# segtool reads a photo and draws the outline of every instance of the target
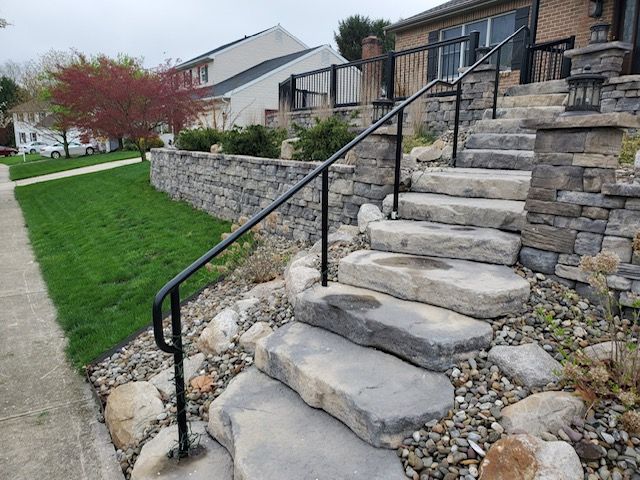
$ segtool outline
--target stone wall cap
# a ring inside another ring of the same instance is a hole
[[[601,52],[608,50],[617,50],[632,51],[632,45],[628,43],[624,42],[616,41],[611,42],[603,43],[598,43],[590,44],[584,47],[571,49],[564,52],[564,55],[569,58],[580,55],[583,55]]]
[[[552,120],[542,118],[532,119],[526,119],[522,121],[522,125],[526,128],[538,130],[573,129],[574,128],[640,128],[640,116],[625,112],[614,112],[610,113],[592,113],[588,114],[564,113],[556,117]]]
[[[607,79],[606,84],[619,84],[631,82],[640,82],[640,74],[635,74],[633,75],[625,75],[614,77]]]

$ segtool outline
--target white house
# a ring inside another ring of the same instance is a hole
[[[278,110],[278,84],[293,74],[344,63],[348,61],[327,45],[311,48],[291,34],[281,26],[277,25],[261,32],[229,43],[180,64],[177,68],[183,71],[187,81],[192,81],[201,86],[201,99],[210,103],[207,113],[200,118],[200,123],[204,126],[227,130],[234,125],[243,126],[253,124],[264,124],[266,114],[272,111]]]

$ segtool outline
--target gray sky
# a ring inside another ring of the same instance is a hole
[[[333,35],[339,20],[356,13],[376,18],[383,17],[394,21],[421,12],[445,0],[370,0],[366,2],[351,0],[272,0],[268,1],[246,0],[221,1],[203,0],[0,0],[0,17],[6,18],[12,25],[0,32],[0,64],[8,59],[20,62],[34,58],[52,48],[62,50],[72,47],[89,54],[98,53],[114,55],[120,52],[144,57],[146,65],[153,66],[168,58],[184,60],[235,39],[270,27],[278,23],[310,46],[330,43],[334,48]]]

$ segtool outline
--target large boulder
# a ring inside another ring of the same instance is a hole
[[[359,231],[362,233],[366,232],[368,225],[373,222],[379,221],[384,219],[384,215],[376,205],[370,204],[363,204],[360,208],[357,217]]]
[[[536,343],[532,343],[518,346],[497,346],[491,349],[488,356],[488,360],[496,365],[506,374],[529,388],[546,386],[549,383],[557,382],[559,373],[562,369],[561,364],[554,359]]]
[[[575,395],[567,392],[548,391],[535,394],[504,408],[501,412],[502,416],[501,423],[508,433],[528,433],[532,435],[539,436],[546,432],[555,434],[564,427],[569,427],[573,417],[581,417],[587,412],[583,401]]]
[[[338,230],[327,235],[327,241],[328,247],[338,244],[348,245],[354,242],[357,234],[358,234],[358,228],[354,226],[342,225]],[[312,247],[309,252],[313,254],[321,254],[322,243],[320,239]]]
[[[480,480],[582,480],[584,475],[580,460],[573,448],[568,443],[560,441],[546,442],[536,437],[524,434],[506,437],[500,440],[493,445],[482,462]]]
[[[280,289],[284,288],[284,281],[281,277],[277,279],[271,281],[258,284],[255,286],[248,292],[244,295],[246,299],[253,298],[257,298],[261,300],[267,299],[275,292]]]
[[[285,290],[288,298],[291,304],[295,305],[296,298],[298,294],[320,281],[320,272],[317,264],[319,259],[318,255],[309,253],[305,251],[302,251],[297,254],[286,268],[284,277],[285,281]]]
[[[170,366],[159,373],[150,378],[149,382],[153,384],[165,397],[169,397],[175,393],[174,372],[175,371],[174,366]],[[204,353],[198,353],[185,359],[183,366],[184,376],[185,382],[187,382],[196,375],[205,358]]]
[[[237,323],[239,319],[239,314],[231,308],[227,308],[216,315],[206,328],[202,332],[197,342],[199,350],[207,354],[219,354],[224,352],[231,347],[233,337],[237,334],[239,328]]]
[[[118,386],[109,394],[105,411],[105,422],[110,433],[114,444],[117,448],[125,449],[136,446],[144,437],[144,430],[152,424],[164,409],[160,393],[152,383],[144,382],[132,382]]]
[[[257,322],[249,328],[239,339],[239,343],[246,351],[251,352],[255,351],[257,341],[269,335],[273,332],[272,328],[265,322]]]
[[[416,158],[418,162],[430,162],[438,160],[442,157],[443,150],[447,145],[441,140],[437,140],[432,144],[427,146],[423,146],[415,147],[411,150],[410,155]]]
[[[224,447],[211,438],[205,428],[207,423],[199,421],[189,423],[190,432],[194,439],[195,454],[179,461],[168,457],[168,452],[176,447],[178,436],[177,424],[162,429],[155,437],[143,446],[134,466],[131,476],[131,480],[149,480],[153,479],[168,480],[181,480],[187,478],[191,480],[233,480],[233,460]]]
[[[289,160],[293,159],[293,156],[295,152],[295,143],[299,141],[298,136],[293,138],[285,139],[281,144],[280,158],[283,159]]]

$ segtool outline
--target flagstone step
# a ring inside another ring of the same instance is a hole
[[[518,232],[523,227],[525,219],[524,202],[520,201],[478,198],[470,198],[428,193],[407,192],[399,194],[399,217],[403,219],[426,221],[456,225],[486,227]],[[389,195],[383,202],[383,208],[387,213],[392,209],[393,196]]]
[[[548,94],[532,94],[509,96],[503,96],[498,99],[498,107],[501,108],[528,107],[563,106],[567,99],[567,93],[550,93]]]
[[[508,134],[478,133],[472,133],[467,139],[465,143],[465,148],[472,149],[515,150],[534,150],[536,134]]]
[[[441,419],[454,405],[454,389],[448,378],[440,373],[435,373],[410,364],[392,355],[356,344],[334,333],[299,322],[294,322],[277,330],[257,344],[255,358],[258,369],[289,386],[310,406],[322,409],[345,424],[359,437],[373,446],[385,448],[396,448],[420,426],[434,419]]]
[[[516,134],[535,134],[535,131],[524,127],[522,124],[522,119],[484,119],[476,122],[472,131],[476,133]]]
[[[507,89],[505,95],[510,96],[538,95],[555,94],[561,93],[566,94],[568,93],[569,89],[566,79],[561,79],[535,83],[511,86]]]
[[[234,460],[234,480],[289,480],[312,479],[353,480],[402,480],[406,478],[395,451],[375,448],[360,439],[344,425],[324,411],[310,407],[291,389],[254,368],[250,368],[233,379],[222,394],[210,404],[208,430],[229,452]]]
[[[448,168],[437,171],[417,171],[412,175],[411,190],[416,192],[444,194],[454,196],[525,201],[527,197],[531,178],[531,171],[503,170],[472,168]]]
[[[496,113],[496,119],[515,119],[538,118],[546,118],[551,119],[564,112],[566,107],[558,106],[540,106],[538,107],[521,107],[501,108],[497,108]],[[483,119],[492,119],[492,109],[486,109],[483,114]]]
[[[369,250],[360,250],[352,253],[340,261],[338,279],[340,283],[361,287],[389,294],[402,299],[422,302],[446,308],[460,313],[478,318],[493,318],[520,311],[529,297],[529,283],[514,272],[510,267],[460,260],[418,256]]]
[[[483,149],[473,149],[467,148],[458,154],[456,161],[456,167],[467,168],[499,169],[514,170],[532,170],[534,165],[534,155],[533,151],[521,150]]]
[[[330,283],[327,287],[317,285],[302,292],[296,299],[295,312],[296,320],[333,332],[357,344],[375,348],[390,353],[411,363],[434,371],[444,371],[459,361],[474,355],[474,353],[489,346],[492,338],[492,328],[488,323],[442,308],[418,302],[407,301],[375,291],[338,283]]]
[[[516,263],[520,249],[521,243],[519,234],[505,232],[498,229],[446,224],[422,221],[402,220],[392,220],[369,223],[369,236],[372,249],[390,252],[405,253],[415,255],[451,258],[506,265],[512,265]]]

